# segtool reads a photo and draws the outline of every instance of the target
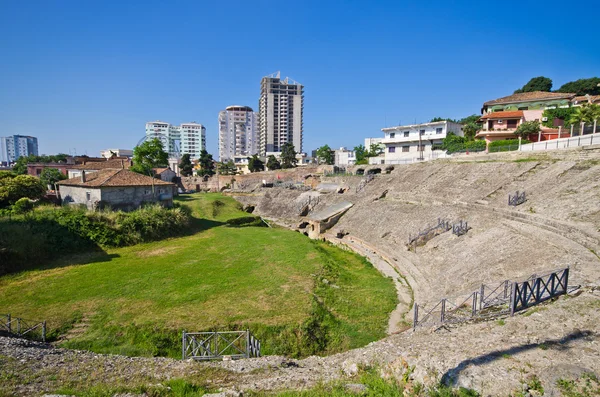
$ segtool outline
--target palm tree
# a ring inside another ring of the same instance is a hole
[[[595,104],[589,103],[583,103],[581,106],[577,107],[575,111],[571,116],[569,120],[570,124],[575,124],[579,123],[581,129],[579,135],[583,134],[583,130],[585,123],[593,123],[600,118],[600,106]]]

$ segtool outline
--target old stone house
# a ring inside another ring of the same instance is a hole
[[[168,167],[166,168],[153,168],[154,173],[155,177],[159,178],[163,181],[168,182],[172,182],[173,180],[177,175],[177,174]]]
[[[114,209],[133,210],[138,208],[145,203],[157,203],[170,207],[173,203],[174,184],[130,171],[126,169],[106,169],[87,174],[85,170],[81,170],[81,175],[58,183],[61,201],[65,205],[85,205],[89,210],[94,210],[100,207],[108,206]]]

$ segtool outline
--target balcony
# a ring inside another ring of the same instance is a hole
[[[397,135],[393,138],[387,137],[382,139],[381,143],[384,144],[407,143],[408,142],[419,142],[419,134],[414,133],[406,137],[401,134]],[[446,133],[437,134],[435,133],[426,133],[421,135],[421,140],[425,141],[434,140],[441,140],[446,138]]]

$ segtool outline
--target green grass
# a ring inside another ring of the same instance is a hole
[[[192,209],[195,219],[191,227],[196,232],[188,236],[123,248],[109,249],[104,254],[90,253],[45,264],[43,269],[29,271],[0,278],[0,313],[47,321],[53,338],[66,333],[80,321],[84,333],[74,334],[63,346],[100,352],[131,355],[180,357],[181,331],[250,329],[262,343],[264,354],[277,353],[298,357],[313,353],[326,354],[364,345],[385,336],[388,315],[395,308],[396,298],[392,281],[383,277],[363,258],[321,242],[315,242],[298,233],[283,229],[227,226],[226,221],[248,216],[233,199],[217,194],[198,194],[182,197],[179,201]]]

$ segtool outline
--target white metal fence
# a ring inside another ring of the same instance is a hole
[[[595,133],[593,134],[583,135],[544,141],[521,145],[520,151],[534,151],[549,150],[564,149],[583,146],[587,146],[595,144],[600,144],[600,133]]]

